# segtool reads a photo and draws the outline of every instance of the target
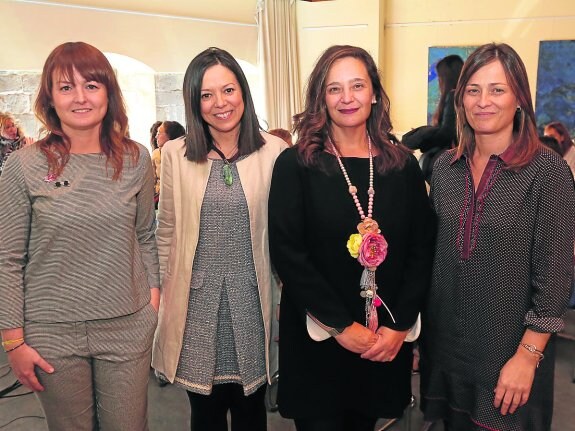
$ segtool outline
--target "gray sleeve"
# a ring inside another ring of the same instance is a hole
[[[23,281],[27,258],[29,236],[31,221],[31,203],[26,184],[19,155],[15,153],[6,161],[0,180],[0,298],[2,298],[2,305],[0,309],[0,329],[15,328],[22,327],[24,323],[24,292]]]
[[[159,271],[158,256],[155,235],[156,222],[153,195],[154,197],[154,177],[152,165],[150,157],[146,149],[140,146],[139,169],[142,176],[142,186],[137,198],[136,232],[143,263],[146,270],[148,281],[150,288],[159,287]]]

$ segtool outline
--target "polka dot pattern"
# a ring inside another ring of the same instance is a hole
[[[443,154],[434,167],[431,194],[434,207],[438,217],[438,234],[431,290],[424,320],[425,334],[422,341],[422,378],[423,406],[426,417],[431,420],[447,419],[455,430],[539,431],[550,429],[552,410],[554,358],[554,337],[545,349],[545,358],[537,370],[529,402],[514,414],[503,416],[493,406],[494,390],[502,367],[514,355],[526,327],[538,332],[555,333],[563,328],[562,318],[569,294],[572,273],[575,209],[575,191],[569,168],[557,155],[542,150],[529,165],[516,172],[504,168],[502,159],[497,159],[495,169],[486,174],[490,189],[478,206],[465,184],[470,184],[471,175],[464,156],[454,162],[453,151]],[[463,239],[468,211],[481,210],[481,214],[473,214],[470,247],[466,256]]]

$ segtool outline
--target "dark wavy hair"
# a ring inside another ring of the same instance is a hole
[[[559,136],[561,136],[561,141],[559,141],[560,150],[560,154],[562,158],[573,145],[569,132],[567,128],[563,123],[556,121],[557,122],[552,122],[546,125],[545,128],[550,128],[556,131]]]
[[[152,124],[152,125],[150,129],[150,145],[153,151],[154,150],[158,148],[157,139],[157,131],[159,127],[163,122],[161,121],[157,121]]]
[[[49,134],[38,142],[40,147],[47,159],[50,172],[60,176],[69,159],[70,153],[70,139],[64,132],[52,101],[53,75],[59,75],[67,81],[74,83],[74,69],[87,81],[95,81],[104,85],[107,91],[108,101],[107,111],[103,119],[100,134],[100,141],[101,151],[106,155],[107,163],[112,166],[114,173],[112,178],[116,180],[120,177],[124,166],[124,155],[132,155],[132,162],[136,162],[139,155],[138,145],[128,137],[128,119],[122,94],[113,69],[103,53],[96,48],[84,42],[68,42],[60,45],[53,50],[48,57],[43,68],[39,90],[34,106],[35,114],[45,127]]]
[[[211,47],[200,53],[192,60],[187,69],[184,77],[183,90],[185,113],[187,128],[187,132],[185,140],[186,146],[186,156],[188,160],[198,162],[207,162],[207,155],[210,150],[212,138],[208,125],[203,119],[201,113],[201,88],[204,75],[207,69],[218,64],[224,66],[234,74],[241,88],[244,110],[240,123],[240,130],[238,142],[238,156],[250,154],[264,145],[265,141],[261,134],[258,120],[247,80],[239,64],[229,52],[215,47]]]
[[[513,122],[513,140],[512,144],[516,153],[506,169],[517,170],[529,164],[541,146],[537,130],[527,73],[524,64],[515,50],[507,44],[490,43],[480,46],[468,57],[463,67],[455,95],[455,103],[457,115],[457,128],[459,143],[457,150],[457,156],[462,154],[473,155],[475,148],[475,136],[474,131],[467,120],[463,103],[463,99],[466,87],[471,77],[481,68],[495,61],[499,61],[504,69],[507,80],[511,90],[517,99],[518,107]]]
[[[167,135],[170,140],[176,139],[185,135],[186,131],[184,127],[179,122],[175,121],[164,121],[162,124]]]
[[[369,53],[362,48],[345,45],[335,45],[327,49],[317,61],[308,81],[306,89],[304,111],[294,116],[294,130],[298,135],[296,148],[304,165],[309,166],[318,166],[318,156],[325,148],[325,144],[328,139],[333,140],[331,133],[331,120],[328,113],[325,101],[326,89],[326,78],[331,67],[337,60],[348,57],[360,60],[365,66],[371,81],[376,102],[371,107],[371,112],[367,120],[367,129],[373,145],[379,150],[381,157],[374,158],[377,170],[381,173],[400,168],[406,163],[410,151],[406,148],[397,144],[397,140],[391,132],[392,128],[389,112],[390,108],[390,101],[382,86],[377,67]]]
[[[447,96],[450,92],[456,88],[459,77],[464,63],[462,59],[459,55],[448,55],[439,61],[436,66],[440,92],[440,96],[438,104],[432,118],[432,125],[437,126],[441,124]]]

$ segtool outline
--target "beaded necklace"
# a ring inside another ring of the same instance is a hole
[[[380,230],[377,222],[372,218],[373,212],[373,204],[375,192],[374,187],[374,177],[372,143],[368,134],[369,170],[368,205],[366,215],[357,196],[357,188],[352,184],[336,146],[330,141],[331,148],[338,161],[341,170],[348,186],[348,190],[355,204],[361,220],[357,227],[358,233],[351,235],[347,243],[347,247],[352,257],[356,258],[364,268],[360,281],[360,296],[365,299],[365,305],[366,327],[375,332],[378,327],[378,319],[377,308],[383,304],[395,322],[389,309],[377,294],[377,286],[375,278],[375,271],[378,265],[385,260],[388,245]]]
[[[348,186],[348,190],[353,199],[361,219],[364,223],[367,219],[367,222],[371,221],[375,223],[372,218],[373,202],[375,191],[373,185],[373,159],[371,139],[368,134],[369,169],[369,178],[368,199],[368,213],[366,218],[366,216],[357,196],[357,189],[351,182],[348,174],[344,166],[339,153],[334,144],[330,141],[332,149],[338,161],[341,170]]]

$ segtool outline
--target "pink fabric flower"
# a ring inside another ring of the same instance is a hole
[[[387,254],[388,244],[383,235],[376,233],[366,233],[363,237],[359,252],[358,260],[360,264],[367,268],[374,269],[385,260]]]

